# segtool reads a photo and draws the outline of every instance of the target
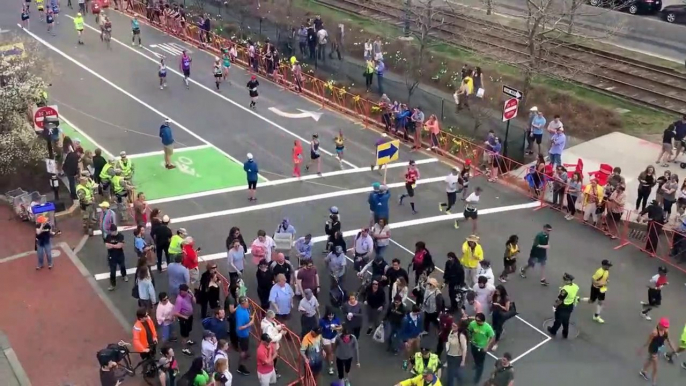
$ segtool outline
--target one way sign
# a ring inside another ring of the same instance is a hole
[[[502,88],[503,93],[519,100],[521,100],[524,96],[522,92],[514,88],[504,85],[503,86],[503,90]]]

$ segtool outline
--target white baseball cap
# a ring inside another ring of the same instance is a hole
[[[249,159],[253,159],[253,157],[252,153],[247,153],[247,158]]]
[[[170,221],[170,219],[168,215],[163,215],[162,220],[163,223],[169,223]]]
[[[534,106],[530,108],[530,111],[533,112],[537,112],[538,110],[537,106]]]

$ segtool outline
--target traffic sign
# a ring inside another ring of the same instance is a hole
[[[400,140],[394,140],[378,145],[376,151],[376,165],[378,166],[387,164],[393,161],[399,160],[399,155]]]
[[[44,126],[44,122],[45,118],[59,118],[58,108],[55,104],[50,106],[39,107],[34,110],[33,118],[34,116],[34,129],[38,132],[42,132]]]
[[[517,99],[517,100],[521,100],[524,96],[522,92],[514,88],[505,85],[504,84],[502,89],[503,93]]]
[[[516,117],[518,112],[518,110],[519,100],[515,98],[511,98],[506,101],[504,105],[503,112],[503,122],[508,121]]]

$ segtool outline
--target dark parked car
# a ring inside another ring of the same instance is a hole
[[[662,0],[588,0],[588,3],[593,6],[602,7],[606,7],[629,12],[631,14],[637,14],[641,13],[646,14],[657,14],[662,8]]]
[[[676,4],[674,5],[670,5],[663,8],[659,16],[664,20],[670,23],[679,23],[686,24],[686,4]]]

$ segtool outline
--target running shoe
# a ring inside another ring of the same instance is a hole
[[[182,353],[188,356],[192,356],[193,354],[190,349],[186,348],[181,349]]]
[[[455,229],[459,229],[459,224],[457,220],[454,222],[454,227]]]
[[[443,212],[443,205],[442,207],[441,203],[438,204],[439,212]]]
[[[194,345],[195,343],[195,342],[191,340],[187,340],[187,345]]]
[[[603,324],[606,322],[599,316],[594,316],[593,318],[593,322],[594,321],[598,323]]]
[[[684,369],[686,369],[686,362],[682,362],[681,367]]]
[[[651,316],[642,312],[641,314],[647,321],[651,321],[653,319],[650,317]]]
[[[642,371],[643,370],[639,371],[639,375],[643,377],[646,381],[649,381],[649,377],[648,376],[646,372]]]
[[[549,284],[549,282],[547,280],[543,279],[541,281],[540,279],[540,284],[543,286],[548,286]]]
[[[521,267],[519,273],[520,277],[525,278],[526,278],[526,275],[523,267]]]
[[[403,197],[404,199],[403,195],[399,195],[398,198],[398,205],[402,205],[403,203]]]
[[[328,374],[330,375],[334,375],[334,369],[333,367],[329,367]]]

